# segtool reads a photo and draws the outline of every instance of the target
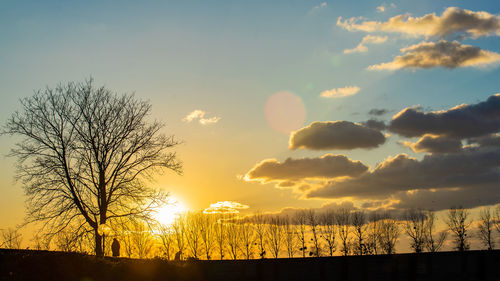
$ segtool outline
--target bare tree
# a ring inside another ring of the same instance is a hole
[[[170,227],[162,225],[159,229],[159,236],[161,244],[161,248],[163,251],[163,255],[167,260],[171,260],[173,256],[174,252],[174,248],[175,238]]]
[[[62,230],[76,219],[82,219],[93,229],[95,240],[95,252],[97,256],[104,256],[103,240],[98,230],[100,225],[105,224],[110,220],[122,217],[137,217],[150,220],[151,212],[166,199],[163,193],[149,187],[145,184],[154,174],[168,169],[181,173],[181,165],[177,160],[175,153],[167,152],[179,143],[172,138],[164,136],[161,132],[163,125],[157,121],[147,122],[152,106],[147,102],[138,100],[132,95],[118,95],[103,87],[96,88],[91,79],[83,83],[71,83],[51,89],[39,90],[31,97],[21,100],[22,109],[14,113],[4,126],[3,133],[23,137],[10,154],[18,159],[17,177],[22,180],[28,199],[27,223],[43,221],[45,230],[50,232]]]
[[[447,233],[443,231],[438,234],[438,236],[435,236],[435,213],[432,211],[427,211],[426,214],[426,222],[424,226],[425,230],[424,229],[425,239],[425,245],[426,249],[430,252],[437,252],[442,246],[446,238],[447,234]]]
[[[274,258],[278,258],[281,248],[282,250],[282,246],[284,235],[284,230],[283,223],[282,219],[278,216],[273,216],[268,220],[267,229],[267,235],[271,252]]]
[[[62,231],[58,232],[55,236],[55,244],[58,250],[66,252],[72,252],[76,251],[78,237],[77,236],[72,229],[68,228],[67,228]]]
[[[38,233],[35,233],[32,239],[33,247],[36,250],[49,250],[50,248],[50,242],[52,242],[48,239],[44,239],[44,236]],[[0,246],[1,247],[2,247],[1,243]]]
[[[124,230],[121,235],[121,238],[123,242],[121,246],[121,248],[123,248],[125,255],[129,258],[130,258],[134,255],[135,251],[134,241],[133,240],[131,231],[127,230]]]
[[[395,246],[399,236],[400,232],[398,224],[396,220],[390,218],[386,214],[386,218],[380,221],[380,232],[379,241],[381,248],[385,254],[395,254]]]
[[[320,238],[319,227],[320,229],[319,223],[319,219],[317,215],[314,210],[310,209],[311,210],[307,210],[306,214],[308,225],[310,226],[312,238],[311,239],[314,249],[313,247],[314,252],[310,252],[310,255],[315,255],[313,256],[320,257],[321,255],[321,243],[319,239]]]
[[[364,255],[367,251],[367,247],[365,242],[367,229],[366,221],[367,221],[366,215],[364,211],[356,211],[351,214],[351,223],[353,227],[353,233],[355,238],[354,249],[355,254],[360,255]]]
[[[459,251],[467,251],[470,247],[469,241],[469,237],[467,237],[468,228],[470,227],[471,223],[469,219],[469,212],[465,209],[461,207],[452,207],[448,212],[447,220],[446,222],[450,231],[451,231],[454,236],[455,240],[455,248]]]
[[[426,235],[425,234],[425,226],[427,219],[426,215],[422,210],[418,209],[410,209],[405,212],[404,219],[405,219],[404,224],[405,231],[407,235],[411,238],[411,248],[416,252],[414,253],[419,253],[423,251],[425,244]]]
[[[492,213],[490,208],[486,207],[480,211],[480,220],[478,226],[478,236],[484,246],[489,250],[493,250],[495,245],[494,238],[493,239],[494,222],[494,218],[492,217]]]
[[[186,234],[185,227],[186,229],[185,216],[181,215],[176,218],[176,219],[172,225],[172,229],[175,239],[176,247],[177,245],[178,255],[179,259],[182,259],[185,247],[186,241],[185,236],[186,238]]]
[[[151,232],[151,230],[146,223],[139,220],[131,220],[129,226],[130,224],[130,234],[132,242],[135,247],[136,253],[138,258],[144,258],[149,257],[153,248],[154,242]]]
[[[336,214],[336,219],[339,236],[340,239],[342,244],[341,243],[342,248],[341,250],[343,255],[345,256],[349,255],[350,251],[349,243],[350,239],[351,227],[350,228],[351,219],[351,215],[349,210],[345,209],[340,209]]]
[[[494,226],[499,234],[500,232],[500,205],[497,205],[494,211],[494,217],[493,222],[494,220]]]
[[[329,252],[329,256],[333,256],[334,253],[336,248],[335,239],[337,230],[336,223],[335,213],[331,210],[327,210],[326,212],[322,214],[320,219],[321,221],[321,226],[319,230],[320,230],[321,236],[325,241],[327,243]]]
[[[214,247],[215,241],[214,237],[215,231],[214,226],[215,228],[214,222],[215,224],[214,217],[212,214],[207,214],[202,216],[201,227],[201,237],[205,254],[207,260],[210,260],[212,257],[212,252]]]
[[[296,241],[297,234],[296,232],[296,228],[294,227],[292,219],[288,216],[283,217],[284,231],[284,236],[285,234],[284,240],[286,248],[287,253],[289,258],[293,258],[295,251],[296,253],[296,248],[295,248],[297,244]]]
[[[234,222],[228,222],[227,225],[226,230],[227,246],[228,244],[229,253],[232,259],[234,260],[238,259],[240,240],[240,229],[238,224]]]
[[[199,253],[201,248],[202,236],[201,234],[203,221],[202,220],[202,213],[188,213],[185,220],[186,224],[185,230],[186,236],[186,243],[192,257],[199,260]]]
[[[301,251],[303,259],[307,255],[305,255],[307,248],[306,244],[307,223],[307,215],[305,210],[299,210],[299,211],[295,213],[294,222],[295,225],[297,229],[296,233],[297,233],[298,238],[300,246],[299,250]]]
[[[240,247],[246,259],[251,259],[253,254],[254,245],[255,237],[254,225],[244,221],[241,221],[239,226],[240,234],[239,233],[241,245]]]
[[[257,213],[253,216],[253,220],[256,236],[256,241],[258,249],[258,253],[260,258],[265,258],[266,252],[267,241],[266,238],[266,221],[262,213]]]
[[[380,238],[380,222],[382,218],[380,214],[377,212],[372,212],[369,217],[368,233],[367,244],[367,254],[375,254],[375,256],[378,252],[379,244],[378,242]]]
[[[1,230],[1,239],[0,247],[3,247],[9,249],[20,249],[22,241],[22,235],[17,228],[7,228],[9,229]]]
[[[226,239],[227,235],[226,225],[224,215],[220,214],[219,214],[216,220],[216,222],[214,228],[215,239],[218,247],[219,256],[221,260],[223,260],[225,256],[226,245],[227,241]]]

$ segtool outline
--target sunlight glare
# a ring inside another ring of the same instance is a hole
[[[178,216],[183,213],[187,211],[187,209],[183,203],[176,198],[171,198],[166,204],[158,209],[156,213],[156,220],[157,220],[163,225],[167,226],[172,225]]]

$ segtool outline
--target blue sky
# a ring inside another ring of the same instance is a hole
[[[273,158],[282,161],[287,158],[318,157],[326,153],[342,154],[373,167],[388,157],[403,152],[420,159],[424,157],[399,144],[401,137],[392,133],[385,144],[375,149],[334,150],[322,151],[288,149],[289,136],[275,131],[267,124],[264,109],[267,98],[279,91],[288,91],[302,99],[306,113],[305,126],[315,121],[345,120],[359,123],[371,118],[368,113],[372,108],[386,109],[390,112],[380,118],[385,121],[404,108],[420,104],[424,110],[448,109],[456,105],[477,103],[500,91],[498,84],[500,69],[497,62],[483,67],[420,68],[379,71],[367,70],[368,66],[390,61],[401,54],[399,50],[429,39],[394,33],[374,32],[375,36],[388,36],[383,44],[370,44],[366,53],[344,54],[344,50],[356,47],[369,32],[350,31],[337,25],[338,18],[362,17],[366,20],[385,21],[394,16],[409,13],[417,18],[433,12],[439,17],[448,6],[499,15],[500,5],[497,1],[364,1],[338,3],[333,1],[298,0],[294,1],[12,1],[0,1],[0,92],[3,100],[0,106],[0,121],[4,122],[19,105],[18,99],[32,95],[33,90],[70,81],[82,81],[92,75],[96,82],[120,93],[135,92],[138,97],[152,101],[154,117],[167,123],[166,133],[172,133],[186,142],[178,151],[185,164],[185,176],[164,175],[156,183],[173,193],[193,209],[201,209],[216,201],[232,200],[244,203],[255,209],[276,211],[286,207],[318,207],[330,201],[326,199],[305,199],[288,189],[276,189],[272,183],[245,182],[240,178],[261,160]],[[3,157],[0,164],[5,171],[0,182],[0,189],[5,192],[2,215],[12,206],[22,206],[22,191],[20,183],[13,183],[14,159]],[[494,35],[476,38],[465,38],[459,42],[500,54],[500,39]],[[181,120],[196,108],[205,111],[207,115],[220,117],[220,121],[206,126]],[[361,90],[353,96],[328,99],[319,97],[322,91],[356,85]],[[16,140],[2,136],[0,140],[1,152],[4,156]],[[20,220],[21,214],[1,221],[8,223]],[[207,196],[196,196],[202,190]],[[17,215],[23,207],[15,207]],[[376,9],[381,6],[385,7],[385,12]]]

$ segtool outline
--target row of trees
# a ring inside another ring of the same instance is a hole
[[[472,224],[468,210],[461,208],[453,208],[448,211],[445,221],[448,231],[436,231],[437,219],[434,212],[414,209],[406,211],[403,216],[396,219],[387,213],[341,210],[318,213],[313,210],[300,210],[292,216],[283,216],[264,214],[256,214],[250,217],[240,218],[233,215],[190,213],[181,216],[170,226],[151,224],[138,220],[122,220],[102,230],[104,252],[109,255],[111,241],[115,236],[121,242],[122,256],[144,258],[159,256],[169,259],[240,259],[319,256],[353,255],[392,254],[396,252],[396,244],[402,233],[407,235],[412,250],[417,253],[425,251],[436,252],[442,248],[448,233],[453,237],[450,241],[456,250],[463,251],[470,249],[471,232],[488,249],[494,249],[494,231],[500,232],[500,224],[498,220],[500,208],[493,212],[488,208],[482,209],[476,227],[477,231],[472,231]],[[53,236],[52,243],[58,250],[67,251],[94,252],[92,231],[73,231],[68,229]],[[36,249],[47,249],[49,245],[35,236],[34,243]]]

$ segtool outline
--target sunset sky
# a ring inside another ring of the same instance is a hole
[[[302,0],[272,1],[1,1],[0,6],[0,123],[4,123],[19,106],[19,99],[32,95],[34,90],[72,81],[80,82],[92,76],[96,83],[119,93],[135,93],[138,98],[150,101],[153,106],[152,118],[166,123],[164,133],[173,135],[184,143],[175,149],[184,164],[184,174],[180,176],[168,171],[151,184],[169,192],[191,210],[202,210],[219,201],[233,201],[242,213],[261,211],[277,212],[287,208],[325,208],[339,205],[370,210],[418,207],[441,210],[457,205],[473,208],[500,202],[500,81],[500,3],[496,1],[359,1],[353,2]],[[23,184],[15,182],[15,159],[6,156],[18,139],[0,135],[0,229],[21,223],[24,215]]]

